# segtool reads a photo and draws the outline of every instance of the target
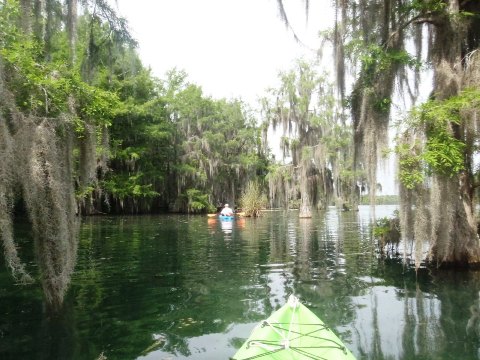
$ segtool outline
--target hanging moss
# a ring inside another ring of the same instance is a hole
[[[61,135],[67,129],[59,127],[57,119],[46,119],[30,118],[25,120],[15,137],[17,162],[22,165],[18,170],[17,180],[22,188],[22,194],[32,226],[36,252],[41,274],[41,280],[47,300],[55,309],[61,306],[76,260],[79,221],[76,215],[77,209],[74,195],[73,180],[69,166],[71,154],[68,150],[68,139]]]
[[[15,161],[13,147],[14,140],[9,129],[6,125],[6,120],[0,117],[0,162],[3,166],[0,166],[0,237],[2,241],[5,256],[6,264],[10,268],[15,279],[22,283],[27,283],[33,280],[26,270],[25,264],[20,260],[13,236],[13,205],[15,196],[16,174],[14,173],[15,165]]]
[[[54,22],[52,13],[54,1],[45,6],[40,2],[22,1],[20,9],[15,2],[6,2],[0,9],[0,24],[2,38],[0,53],[0,235],[3,246],[7,265],[11,268],[14,276],[19,282],[27,282],[37,277],[29,274],[17,251],[13,231],[14,220],[12,213],[14,201],[21,199],[25,206],[31,225],[39,277],[48,307],[57,311],[62,305],[76,261],[79,226],[79,210],[75,196],[75,180],[84,187],[95,176],[96,162],[96,133],[93,124],[107,124],[112,113],[111,107],[115,99],[114,95],[88,85],[80,80],[78,74],[67,69],[63,64],[50,63],[51,39],[53,26],[62,26],[61,21]],[[75,163],[73,153],[78,143],[74,142],[80,128],[86,129],[80,158]],[[31,34],[32,25],[38,28],[45,19],[46,23],[45,40],[31,41],[35,36]],[[12,22],[17,15],[24,31],[20,31]],[[75,11],[72,7],[69,11],[69,17],[76,17]],[[77,1],[71,0],[68,6],[75,7]],[[74,25],[70,24],[70,31],[75,32]],[[32,19],[32,13],[39,18]],[[43,59],[46,53],[47,61]]]
[[[343,123],[344,119],[337,110],[337,104],[333,92],[333,88],[329,83],[325,74],[317,74],[317,65],[300,59],[292,70],[280,74],[281,86],[271,92],[275,100],[274,106],[264,101],[264,106],[272,106],[263,110],[268,116],[267,120],[275,130],[281,123],[280,146],[283,153],[283,159],[291,158],[291,164],[273,169],[269,179],[271,201],[288,208],[293,203],[300,208],[300,217],[311,217],[313,209],[326,208],[331,202],[335,191],[334,182],[342,182],[344,171],[350,163],[343,160],[351,150],[350,143],[347,139],[349,132],[348,127]],[[337,197],[349,197],[342,192],[351,187],[339,187]],[[285,179],[288,170],[288,183]],[[280,202],[276,199],[286,199]]]
[[[293,165],[280,166],[272,165],[269,169],[266,178],[268,182],[269,194],[270,207],[275,208],[279,207],[288,209],[291,208],[297,208],[299,204],[296,204],[297,195],[295,190],[294,179],[295,172]]]
[[[39,265],[41,281],[47,301],[54,309],[60,307],[75,264],[78,238],[78,222],[71,170],[71,154],[68,136],[68,124],[62,118],[52,119],[29,116],[25,117],[10,106],[10,110],[14,115],[9,120],[15,129],[13,133],[6,125],[7,119],[0,117],[0,146],[2,150],[2,160],[0,187],[0,210],[1,216],[0,231],[7,261],[15,277],[21,282],[31,281],[32,277],[27,272],[17,253],[13,237],[13,220],[12,213],[14,196],[21,196],[25,204],[32,227],[37,261]]]

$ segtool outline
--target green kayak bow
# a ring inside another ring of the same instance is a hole
[[[263,321],[256,326],[247,340],[232,358],[232,360],[267,359],[284,360],[302,360],[311,359],[334,360],[356,360],[352,354],[341,341],[317,316],[301,303],[295,296],[291,295],[286,304],[276,311],[267,319]]]

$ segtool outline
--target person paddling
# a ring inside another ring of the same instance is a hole
[[[225,204],[223,209],[221,210],[220,215],[225,216],[233,216],[233,211],[229,206],[229,204]]]

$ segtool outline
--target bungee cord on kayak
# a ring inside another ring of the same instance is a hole
[[[298,360],[305,359],[326,359],[343,359],[354,360],[354,357],[332,330],[298,300],[295,296],[291,295],[286,304],[276,311],[267,319],[262,321],[253,331],[250,337],[237,352],[231,360],[248,360],[262,358]]]
[[[291,349],[300,353],[308,358],[315,359],[324,359],[308,352],[307,349],[326,349],[328,348],[341,350],[345,354],[347,354],[347,348],[342,344],[334,340],[319,336],[312,335],[323,330],[332,331],[324,324],[316,323],[316,324],[290,323],[271,323],[266,320],[262,322],[262,327],[269,326],[278,334],[283,337],[276,341],[253,339],[247,342],[247,348],[254,346],[258,346],[267,350],[270,352],[251,358],[246,358],[242,360],[245,360],[257,358],[276,352],[288,349]],[[292,346],[289,344],[304,336],[313,338],[318,340],[319,346]],[[314,327],[315,329],[306,333],[302,333],[292,330],[292,325]],[[284,337],[280,330],[288,331],[287,337]],[[293,338],[290,337],[291,334],[299,335]],[[330,343],[333,345],[326,345],[325,343]],[[288,324],[288,328],[284,327]]]

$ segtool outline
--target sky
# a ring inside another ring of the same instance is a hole
[[[303,44],[296,42],[292,33],[286,27],[280,18],[276,0],[117,0],[115,7],[120,14],[128,20],[133,37],[139,42],[138,52],[144,64],[151,67],[154,75],[160,78],[165,78],[165,72],[175,67],[187,72],[189,81],[201,86],[205,94],[217,98],[241,98],[253,105],[258,97],[264,95],[267,88],[276,86],[279,71],[291,69],[294,59],[302,57],[313,58],[319,45],[318,32],[333,25],[332,11],[329,7],[331,0],[311,0],[308,21],[305,14],[304,2],[299,0],[284,0],[286,10],[293,27]]]

